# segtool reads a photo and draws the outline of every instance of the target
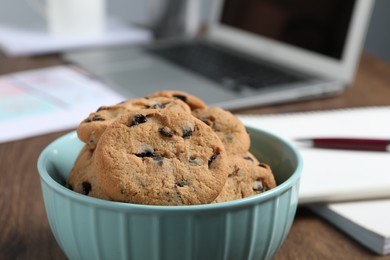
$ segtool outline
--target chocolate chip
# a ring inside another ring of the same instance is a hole
[[[88,143],[91,144],[91,145],[96,143],[96,139],[94,137],[90,137],[88,140]]]
[[[138,114],[134,116],[134,117],[129,124],[129,126],[132,126],[147,122],[147,118],[146,116],[141,114]]]
[[[183,129],[183,133],[182,136],[183,138],[187,138],[193,135],[193,131],[195,130],[189,129]]]
[[[190,156],[188,159],[189,163],[193,165],[201,165],[203,164],[203,160],[200,158],[198,158],[194,156]]]
[[[97,112],[104,110],[109,110],[109,107],[105,106],[103,106],[99,107],[96,111]]]
[[[210,167],[212,163],[216,160],[219,155],[219,153],[218,152],[214,152],[212,156],[209,158],[208,163],[209,168]]]
[[[91,159],[93,155],[94,151],[94,149],[89,149],[89,152],[88,159]],[[91,139],[90,138],[89,143],[91,143]]]
[[[148,157],[153,157],[153,158],[157,156],[155,155],[154,151],[146,150],[144,152],[137,154],[135,154],[136,156],[141,158]]]
[[[268,166],[266,164],[262,163],[261,163],[257,166],[261,166],[260,167],[268,169]]]
[[[88,118],[83,121],[87,123],[94,121],[104,121],[105,119],[98,115],[95,115],[91,118],[93,119]]]
[[[165,127],[160,127],[162,128],[158,128],[160,129],[158,130],[160,134],[166,137],[173,137],[173,133],[169,128]]]
[[[176,182],[176,184],[177,186],[182,187],[186,186],[190,183],[186,180],[184,179],[182,179]]]
[[[155,156],[151,158],[160,165],[162,165],[164,160],[164,157],[160,156]]]
[[[88,195],[92,188],[91,184],[88,182],[82,182],[82,186],[83,192],[85,195]]]
[[[187,102],[187,97],[183,95],[178,94],[174,94],[173,97],[177,98],[185,102]]]
[[[248,156],[244,156],[243,159],[248,160],[253,162],[254,161],[252,157]]]
[[[103,121],[106,120],[99,115],[95,115],[92,117],[92,121]]]
[[[202,118],[201,121],[207,125],[211,127],[213,124],[213,122],[207,118]]]
[[[157,103],[150,106],[148,105],[144,106],[147,108],[154,109],[161,109],[165,108],[167,103]]]
[[[252,189],[255,191],[263,191],[263,185],[261,179],[257,179],[257,180],[253,182],[253,186]]]

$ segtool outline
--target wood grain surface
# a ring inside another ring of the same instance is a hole
[[[45,213],[36,164],[39,155],[42,149],[65,132],[61,132],[0,144],[0,259],[66,259],[51,233]],[[286,240],[274,258],[277,259],[390,259],[390,256],[377,256],[334,227],[304,207],[299,207],[290,232]],[[235,111],[241,113],[254,113],[258,114],[291,112],[377,105],[390,105],[390,65],[367,54],[363,54],[356,76],[356,80],[350,88],[338,96],[324,99],[268,106]],[[35,68],[50,66],[62,63],[59,56],[54,55],[26,58],[9,58],[0,53],[0,74],[2,74]]]

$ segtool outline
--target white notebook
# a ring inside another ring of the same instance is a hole
[[[390,253],[390,199],[385,200],[379,200],[343,203],[334,203],[327,205],[320,205],[310,206],[312,210],[329,221],[337,227],[351,236],[356,240],[378,254],[384,255]]]
[[[297,147],[303,158],[304,164],[300,185],[299,204],[315,202],[330,202],[346,200],[385,198],[390,198],[390,152],[384,152],[337,150],[312,148],[294,142],[296,138],[325,137],[361,137],[390,139],[390,106],[384,107],[371,107],[313,112],[306,112],[272,115],[238,115],[245,125],[259,128],[273,133],[287,140]]]

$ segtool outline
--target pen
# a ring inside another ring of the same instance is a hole
[[[390,152],[390,140],[380,139],[375,139],[353,138],[303,138],[301,139],[296,139],[297,142],[305,143],[313,147],[323,148],[338,149],[361,150],[379,151],[383,151]]]

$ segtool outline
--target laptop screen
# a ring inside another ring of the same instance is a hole
[[[355,2],[355,0],[279,0],[225,0],[221,15],[221,23],[233,27],[301,48],[331,57],[337,59],[341,59]]]

